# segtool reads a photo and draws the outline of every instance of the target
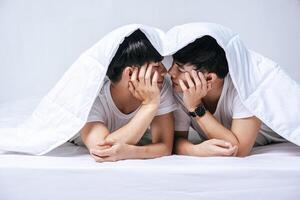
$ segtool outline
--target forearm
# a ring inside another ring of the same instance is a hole
[[[130,152],[127,159],[147,159],[154,158],[171,155],[172,147],[167,145],[163,143],[154,143],[156,144],[152,144],[141,146],[130,145]]]
[[[130,122],[119,129],[113,132],[106,136],[106,139],[111,139],[118,142],[129,144],[137,144],[149,126],[155,115],[158,107],[158,105],[143,105],[139,110],[136,115],[132,118]]]
[[[228,129],[218,122],[210,112],[206,111],[205,115],[201,117],[197,117],[197,122],[203,131],[206,136],[210,139],[220,139],[229,142],[234,145],[238,145],[239,147],[239,141],[235,134],[230,130]]]

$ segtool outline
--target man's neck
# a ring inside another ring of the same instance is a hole
[[[113,101],[117,107],[122,113],[127,114],[134,112],[141,104],[142,103],[135,98],[134,98],[130,92],[129,93],[128,87],[121,83],[117,83],[115,84],[111,83],[110,86],[110,91]]]

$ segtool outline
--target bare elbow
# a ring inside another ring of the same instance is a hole
[[[237,157],[243,158],[249,156],[250,155],[250,151],[251,150],[240,148],[239,147],[235,155]]]
[[[235,157],[241,157],[241,158],[249,156],[251,151],[251,147],[250,149],[247,144],[241,143],[238,141],[234,142],[236,143],[232,143],[233,151],[231,155]]]
[[[243,158],[249,156],[249,154],[239,153],[235,156],[238,157]]]

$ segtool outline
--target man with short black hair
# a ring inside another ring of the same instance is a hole
[[[210,36],[203,36],[179,50],[173,56],[173,63],[169,73],[172,79],[173,87],[175,91],[175,97],[181,108],[174,113],[175,119],[175,133],[178,137],[175,144],[175,150],[177,154],[200,156],[248,156],[254,144],[259,145],[268,144],[274,142],[281,142],[285,140],[270,129],[246,109],[239,97],[228,72],[228,65],[225,52],[218,44],[216,40]],[[187,140],[188,129],[191,125],[197,131],[204,142],[195,145]]]
[[[77,137],[74,142],[78,144],[83,142],[89,150],[92,157],[98,162],[113,161],[127,159],[144,159],[170,155],[172,151],[174,130],[173,119],[173,111],[178,107],[173,98],[171,84],[163,78],[167,72],[161,61],[163,57],[161,56],[142,32],[138,30],[127,36],[120,45],[108,68],[107,77],[99,94],[96,99],[88,117],[88,121],[81,131],[81,137]]]

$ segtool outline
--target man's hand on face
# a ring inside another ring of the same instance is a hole
[[[116,161],[130,158],[131,153],[130,150],[130,145],[123,143],[118,143],[114,141],[110,140],[106,140],[97,145],[99,146],[98,147],[90,150],[90,153],[97,163],[98,162],[114,162]]]
[[[186,72],[185,73],[186,84],[183,80],[179,79],[179,83],[181,88],[183,92],[183,100],[186,107],[189,111],[193,111],[201,104],[202,100],[202,98],[206,96],[208,91],[211,89],[211,84],[208,84],[202,72],[197,72],[193,69],[190,73]]]
[[[230,143],[222,140],[216,139],[211,139],[203,142],[194,146],[193,151],[195,155],[207,157],[210,156],[236,156],[236,155],[238,151],[238,147],[236,146],[234,146]]]
[[[129,83],[129,90],[134,97],[141,101],[143,105],[153,105],[158,106],[160,102],[160,91],[158,86],[157,83],[159,75],[157,71],[155,70],[153,75],[152,77],[154,63],[149,63],[151,64],[145,64],[139,69],[135,68],[132,74],[131,79]]]

